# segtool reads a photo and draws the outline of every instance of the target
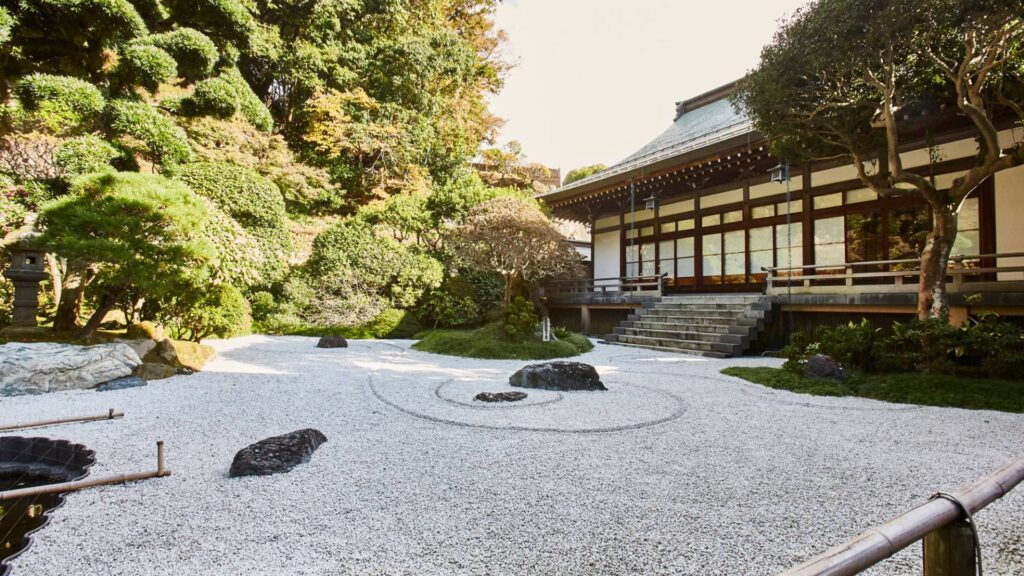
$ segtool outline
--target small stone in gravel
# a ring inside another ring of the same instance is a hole
[[[267,475],[289,471],[298,465],[308,462],[315,450],[328,439],[323,433],[315,429],[303,429],[286,434],[265,439],[240,450],[235,456],[229,471],[229,477],[235,477],[257,475]]]
[[[601,381],[597,372],[593,366],[577,362],[551,362],[526,366],[512,375],[508,380],[513,387],[530,388],[564,391],[603,391],[607,389]]]
[[[120,390],[128,388],[132,388],[145,386],[147,382],[146,380],[138,376],[129,376],[120,378],[101,384],[94,389],[97,391],[107,391]]]
[[[347,348],[348,344],[345,338],[338,336],[325,336],[320,338],[317,344],[317,348]]]
[[[474,400],[486,402],[511,402],[523,400],[527,397],[527,394],[522,392],[501,392],[497,393],[485,392],[481,392],[474,397]]]
[[[841,381],[846,379],[847,375],[844,369],[835,360],[828,356],[820,354],[817,354],[808,359],[804,367],[804,376],[808,378],[827,378]]]
[[[176,375],[192,375],[196,372],[194,370],[188,367],[179,367],[175,369]]]

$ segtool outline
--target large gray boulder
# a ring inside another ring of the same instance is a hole
[[[576,362],[552,362],[540,364],[529,365],[514,373],[509,379],[510,385],[514,387],[543,389],[561,391],[603,391],[607,389],[601,381],[595,368],[587,364]]]
[[[118,343],[90,346],[50,343],[10,343],[0,347],[0,396],[35,394],[75,389],[89,389],[118,378],[129,376],[136,367],[141,364],[141,359],[130,346]]]

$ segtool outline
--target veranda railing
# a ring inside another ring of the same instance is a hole
[[[663,294],[665,275],[655,275],[651,276],[633,276],[563,280],[556,280],[546,283],[544,292],[546,296],[573,294],[605,294],[610,295],[621,294],[644,295],[654,295],[659,296]]]
[[[761,269],[767,273],[767,295],[792,294],[895,292],[916,292],[920,273],[920,259],[880,260],[879,261],[849,262],[839,265],[810,265],[794,267],[765,267]],[[1014,252],[951,257],[947,273],[948,289],[950,293],[974,293],[1024,289],[1024,252]]]

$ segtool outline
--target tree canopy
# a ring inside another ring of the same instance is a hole
[[[920,317],[943,315],[946,310],[945,271],[957,230],[956,214],[963,200],[995,172],[1024,163],[1024,147],[1019,143],[1003,150],[998,139],[999,127],[1023,121],[1024,27],[1019,0],[820,0],[798,11],[781,29],[762,53],[759,65],[742,81],[733,99],[768,139],[774,154],[790,162],[842,157],[852,162],[865,185],[882,197],[916,195],[928,202],[933,226],[923,249],[918,309]],[[900,154],[901,146],[916,141],[928,141],[931,127],[941,122],[963,122],[979,142],[975,164],[947,190],[938,189],[929,175],[935,172],[905,169]]]

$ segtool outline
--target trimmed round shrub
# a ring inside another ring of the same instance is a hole
[[[213,244],[217,251],[217,256],[213,264],[213,281],[244,287],[256,285],[262,279],[265,260],[259,241],[236,221],[223,211],[211,199],[203,198],[207,208],[207,221],[204,231],[206,238]]]
[[[212,200],[241,224],[249,229],[261,227],[270,228],[283,228],[286,220],[285,205],[282,197],[276,185],[253,170],[225,163],[193,163],[181,167],[176,173],[175,177],[189,186],[197,193]]]
[[[195,86],[194,91],[190,98],[193,113],[197,115],[206,115],[221,118],[231,118],[239,109],[239,96],[233,84],[222,78],[211,78],[198,82]]]
[[[258,291],[251,295],[249,301],[250,301],[251,313],[254,320],[262,322],[271,316],[276,311],[276,303],[272,293],[265,291]]]
[[[110,103],[110,128],[117,134],[130,136],[144,143],[146,148],[143,152],[153,162],[167,166],[188,162],[191,157],[191,150],[184,132],[169,118],[145,103],[125,100],[115,100]]]
[[[174,78],[177,74],[177,65],[175,59],[169,54],[157,46],[138,43],[133,43],[124,47],[119,54],[118,66],[118,74],[123,81],[131,85],[140,86],[152,93],[156,93],[160,85]]]
[[[170,7],[178,21],[199,29],[216,31],[218,36],[246,48],[258,30],[258,24],[252,13],[244,7],[246,3],[238,0],[165,0],[165,4]]]
[[[237,288],[229,284],[218,284],[211,286],[198,286],[184,291],[178,295],[161,302],[157,316],[174,338],[196,342],[206,338],[215,337],[226,338],[246,334],[251,330],[252,320],[249,303]]]
[[[112,170],[111,162],[120,155],[119,151],[100,137],[93,135],[87,135],[63,141],[55,152],[55,163],[67,176],[72,177],[88,173]]]
[[[233,84],[239,99],[239,107],[242,114],[253,126],[262,131],[269,131],[273,129],[273,118],[269,110],[253,91],[237,68],[232,68],[222,73],[221,78]]]
[[[178,74],[188,82],[195,82],[210,75],[213,71],[219,56],[216,46],[212,40],[204,34],[191,28],[181,28],[165,33],[152,35],[144,40],[172,55],[177,64]]]
[[[18,100],[24,110],[30,113],[33,119],[43,124],[45,128],[55,132],[89,129],[103,111],[106,102],[97,86],[76,78],[44,74],[33,74],[22,79],[14,90]]]

